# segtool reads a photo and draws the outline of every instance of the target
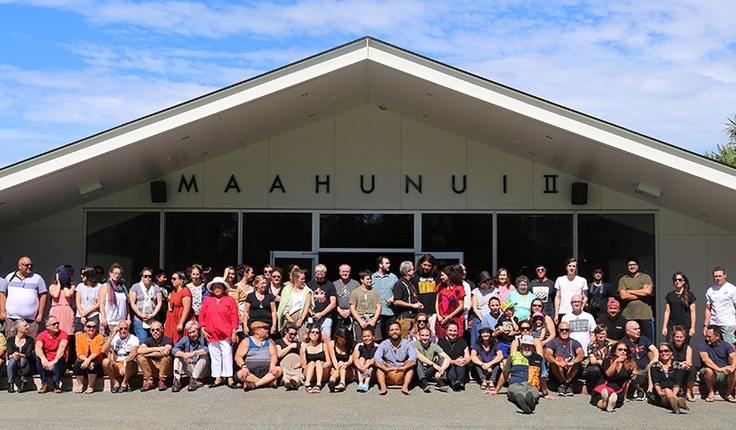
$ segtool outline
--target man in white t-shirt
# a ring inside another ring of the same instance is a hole
[[[138,367],[136,362],[137,350],[140,342],[138,338],[129,332],[130,327],[127,321],[121,320],[113,330],[110,336],[102,347],[102,353],[106,355],[112,351],[112,359],[108,357],[103,360],[103,368],[113,384],[110,390],[114,393],[130,391],[130,387],[128,383],[129,379],[137,374]],[[122,376],[122,382],[119,381]]]
[[[704,335],[710,325],[718,326],[722,334],[723,340],[731,344],[736,343],[736,337],[734,332],[736,331],[736,286],[726,281],[727,273],[723,267],[718,266],[713,269],[713,277],[715,284],[709,288],[706,294],[706,304],[704,324]]]
[[[561,322],[567,322],[570,326],[570,337],[576,340],[581,344],[583,351],[587,351],[587,347],[590,342],[594,341],[594,330],[596,326],[596,322],[592,315],[582,310],[583,302],[582,296],[578,295],[574,295],[571,300],[572,312],[563,316]]]
[[[555,309],[554,322],[558,325],[563,315],[572,312],[571,302],[573,295],[580,295],[583,299],[583,308],[587,302],[587,282],[584,278],[577,275],[578,261],[574,258],[569,258],[566,262],[566,275],[557,278],[555,282],[555,288],[557,292],[555,296]]]

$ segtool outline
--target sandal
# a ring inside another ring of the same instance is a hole
[[[111,387],[111,392],[113,393],[117,393],[119,392],[121,387],[119,386],[115,386]]]
[[[85,391],[84,393],[86,394],[90,394],[94,393],[94,388],[91,386],[89,386]]]
[[[730,403],[736,403],[736,398],[732,395],[730,395],[726,397],[725,400]]]
[[[343,383],[339,383],[335,388],[335,391],[340,392],[341,392],[345,391],[346,387],[347,386]]]
[[[273,380],[268,386],[271,388],[276,389],[278,388],[278,382],[277,380]]]
[[[715,397],[714,395],[710,395],[704,400],[707,402],[713,402],[715,401]]]
[[[84,388],[81,384],[75,391],[75,394],[83,394],[84,392]]]
[[[308,393],[312,393],[314,388],[314,386],[312,385],[305,385],[305,391]]]
[[[125,384],[120,386],[120,392],[130,392],[131,390],[131,388],[129,384]]]

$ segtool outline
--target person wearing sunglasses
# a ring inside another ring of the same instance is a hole
[[[549,342],[545,351],[545,358],[549,364],[550,371],[559,382],[558,391],[558,396],[574,396],[573,392],[572,383],[577,376],[581,368],[581,364],[585,357],[584,350],[578,341],[570,337],[570,323],[562,322],[559,326],[558,332],[560,336]]]
[[[602,372],[603,382],[594,388],[591,394],[591,404],[596,405],[599,409],[610,412],[623,406],[625,399],[625,394],[631,377],[636,374],[638,368],[636,362],[630,355],[629,347],[623,341],[619,341],[611,349],[608,356],[602,361]]]
[[[416,317],[414,321],[414,326],[412,330],[407,334],[406,339],[411,342],[419,341],[419,330],[426,327],[431,329],[429,326],[429,317],[426,313],[420,312]],[[434,335],[430,335],[430,340],[432,343],[436,343],[437,339]]]
[[[304,373],[306,390],[307,393],[317,393],[321,392],[323,385],[327,380],[329,376],[329,370],[332,365],[330,356],[327,350],[326,344],[323,340],[319,324],[313,323],[308,326],[307,335],[308,333],[307,341],[302,344],[300,352],[301,364]]]
[[[649,397],[654,405],[670,408],[675,414],[679,414],[681,409],[689,410],[685,398],[681,396],[682,386],[684,382],[685,375],[685,371],[681,364],[673,360],[673,346],[668,342],[663,342],[658,346],[659,359],[653,363],[650,369],[650,375],[653,386],[654,395]]]
[[[78,334],[75,339],[76,351],[76,360],[73,366],[73,372],[77,380],[77,388],[74,393],[81,394],[90,394],[94,393],[94,382],[98,376],[102,376],[103,372],[102,360],[103,358],[102,347],[105,342],[104,338],[98,331],[98,324],[94,321],[88,321],[85,325],[85,334]],[[86,391],[84,388],[84,378],[86,374],[88,381]]]
[[[301,368],[300,343],[297,336],[298,330],[295,324],[290,323],[286,323],[282,332],[281,338],[276,340],[277,354],[280,361],[279,363],[283,373],[282,380],[284,387],[288,390],[296,390],[304,383],[304,375]]]
[[[152,321],[150,328],[151,335],[138,347],[138,363],[143,374],[143,379],[144,383],[141,391],[148,391],[154,388],[154,380],[158,378],[158,391],[165,391],[167,388],[166,381],[172,374],[173,363],[171,353],[174,344],[171,338],[164,336],[163,331],[163,325],[158,321]]]
[[[59,329],[59,322],[57,318],[53,316],[49,316],[46,320],[46,330],[40,333],[36,339],[35,347],[36,361],[36,368],[40,375],[42,385],[38,391],[40,393],[47,393],[51,388],[48,381],[49,374],[53,374],[53,389],[54,393],[62,393],[61,378],[66,371],[66,355],[68,344],[68,334]]]
[[[689,338],[695,335],[696,321],[696,296],[690,290],[690,285],[687,276],[682,272],[678,271],[673,274],[672,278],[675,289],[669,292],[665,297],[665,310],[662,323],[662,335],[666,337],[675,325],[681,325],[687,329],[687,336],[686,341],[689,345]]]
[[[103,359],[102,365],[105,372],[112,383],[111,390],[112,393],[127,392],[131,390],[128,381],[138,373],[138,366],[136,361],[138,349],[140,343],[136,336],[130,332],[130,326],[128,322],[124,320],[119,322],[112,330],[111,336],[109,336],[102,348],[102,353],[107,357]]]
[[[278,357],[277,348],[274,342],[268,338],[270,325],[262,321],[253,321],[249,328],[250,336],[241,341],[235,354],[235,362],[239,369],[235,375],[243,384],[244,391],[250,391],[260,387],[266,387],[277,388],[278,384],[277,380],[283,372],[278,365]]]
[[[145,266],[140,273],[141,278],[139,282],[132,286],[129,293],[129,298],[133,319],[132,325],[134,333],[141,341],[147,339],[150,335],[150,328],[155,316],[158,315],[163,303],[163,294],[160,287],[154,282],[153,275],[153,271]]]
[[[5,335],[6,339],[12,336],[11,330],[15,321],[25,319],[29,324],[28,336],[35,338],[39,330],[39,325],[42,320],[48,297],[48,290],[45,282],[41,276],[33,272],[33,263],[29,257],[22,257],[18,262],[18,270],[7,275],[0,286],[0,320],[5,320]]]

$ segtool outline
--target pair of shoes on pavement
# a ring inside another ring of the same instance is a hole
[[[536,405],[536,400],[531,392],[527,392],[524,396],[521,393],[517,394],[515,398],[517,404],[524,414],[530,414],[535,411]]]
[[[605,388],[601,393],[602,400],[606,406],[606,412],[613,412],[614,409],[618,400],[618,396],[617,393],[613,392],[609,394],[609,391]]]

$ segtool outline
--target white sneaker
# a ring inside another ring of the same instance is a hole
[[[616,405],[618,399],[618,395],[614,392],[615,393],[610,394],[606,408],[607,412],[613,412],[614,409]]]

